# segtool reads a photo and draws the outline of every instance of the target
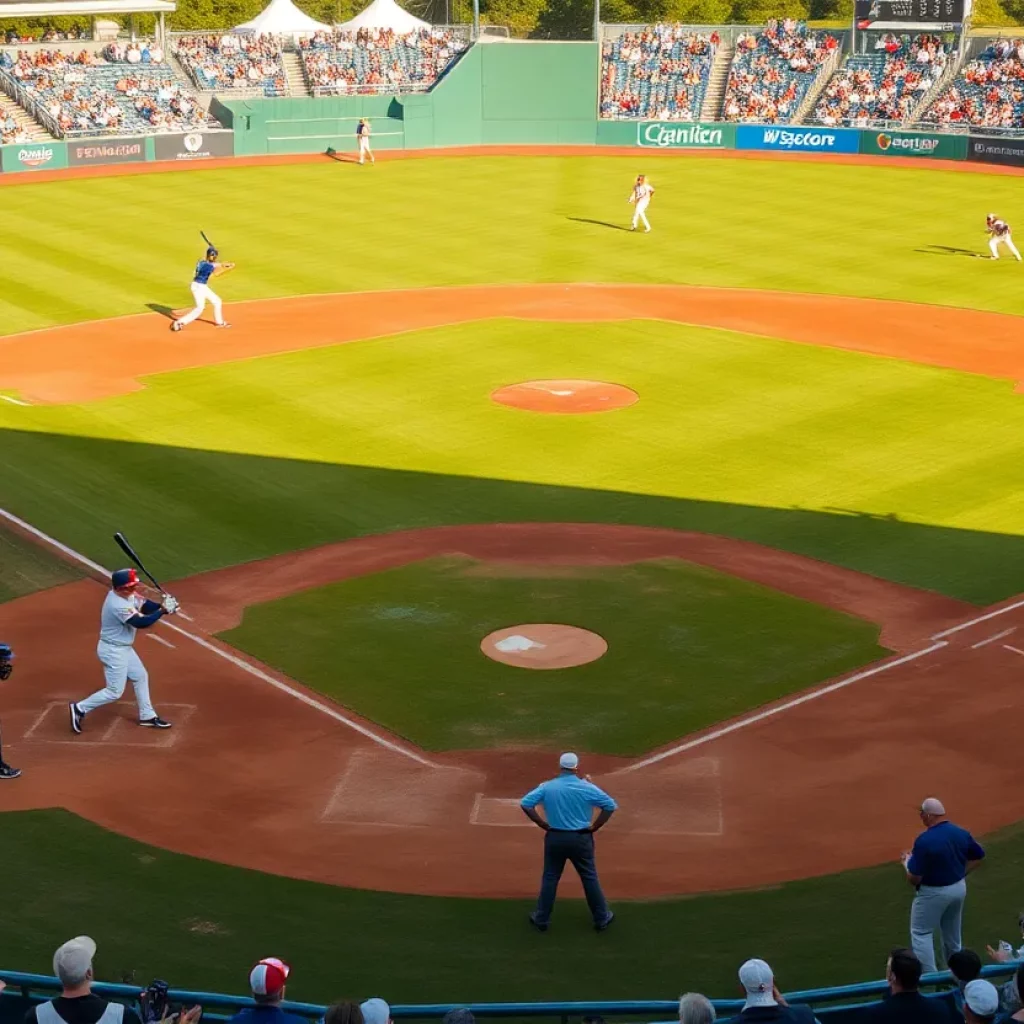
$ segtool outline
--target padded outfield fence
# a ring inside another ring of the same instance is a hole
[[[496,145],[633,147],[663,151],[722,150],[858,154],[968,161],[1024,167],[1024,138],[978,132],[972,134],[909,129],[834,128],[817,125],[775,125],[704,122],[605,120],[597,118],[600,49],[597,43],[516,42],[474,45],[430,92],[409,95],[279,98],[213,98],[211,112],[225,128],[176,134],[38,142],[0,147],[0,172],[9,173],[104,164],[202,160],[221,157],[324,153],[328,148],[343,154],[356,152],[355,128],[360,116],[372,120],[374,149],[381,151]]]
[[[436,1020],[455,1007],[466,1006],[479,1018],[536,1018],[557,1019],[563,1024],[570,1024],[588,1017],[670,1022],[679,1020],[677,1000],[641,1000],[609,1002],[549,1002],[421,1004],[395,1005],[390,1008],[394,1020]],[[883,980],[845,986],[799,991],[784,994],[789,1003],[811,1005],[816,1015],[832,1024],[853,1024],[885,995],[888,987]],[[7,982],[8,988],[0,997],[0,1024],[21,1024],[25,1011],[32,1005],[51,998],[62,989],[56,977],[0,971],[0,978]],[[242,1008],[254,1005],[250,998],[223,994],[172,989],[168,997],[173,1004],[204,1006],[204,1019],[225,1020]],[[110,999],[135,1006],[141,990],[138,986],[95,984],[92,990]],[[948,971],[923,976],[921,985],[936,989],[930,997],[951,1003],[953,980]],[[283,1008],[312,1021],[321,1019],[327,1007],[317,1004],[286,1002]],[[982,975],[997,984],[1015,973],[1020,963],[1011,962],[983,967]],[[743,1004],[739,999],[712,999],[720,1021],[738,1013]]]

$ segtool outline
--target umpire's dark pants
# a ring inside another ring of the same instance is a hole
[[[571,862],[582,882],[588,906],[596,925],[604,924],[609,914],[608,906],[600,886],[595,863],[594,836],[590,831],[564,831],[552,829],[545,832],[544,845],[544,868],[535,919],[538,924],[544,925],[549,922],[555,901],[558,885],[567,860]]]

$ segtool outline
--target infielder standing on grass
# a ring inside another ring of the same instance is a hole
[[[195,274],[190,287],[196,306],[183,317],[172,321],[171,331],[180,331],[199,317],[202,313],[207,302],[211,303],[214,310],[215,326],[226,329],[230,324],[224,321],[222,311],[222,299],[208,286],[210,278],[221,272],[234,269],[235,263],[218,263],[219,251],[209,246],[204,258],[197,263]]]
[[[139,725],[159,729],[171,728],[171,724],[158,716],[150,700],[148,674],[133,646],[137,630],[150,627],[166,614],[174,614],[180,605],[171,595],[164,595],[162,604],[137,595],[139,580],[135,569],[119,569],[111,575],[111,589],[104,601],[101,612],[101,626],[97,654],[104,670],[106,687],[83,700],[69,704],[71,730],[80,735],[84,716],[98,708],[117,701],[123,694],[128,680],[132,680],[139,711]]]
[[[1017,261],[1021,261],[1022,257],[1012,240],[1009,224],[998,218],[993,214],[989,214],[986,219],[986,229],[990,237],[989,246],[992,260],[999,260],[998,248],[1000,244],[1006,245]]]
[[[904,853],[901,858],[907,881],[917,889],[911,911],[911,936],[913,951],[922,964],[925,973],[936,971],[934,931],[940,929],[943,949],[943,967],[952,954],[962,948],[962,916],[966,893],[966,876],[982,862],[986,853],[970,833],[949,821],[943,803],[935,798],[926,798],[918,812],[926,830],[917,836],[912,852]]]
[[[638,221],[642,221],[645,226],[646,232],[650,232],[651,228],[645,213],[655,190],[644,174],[638,175],[628,202],[634,205],[634,211],[630,230],[636,230]]]
[[[371,149],[370,142],[371,129],[368,121],[364,118],[360,118],[357,126],[356,137],[357,135],[359,158],[359,164],[363,166],[366,155],[369,157],[371,164],[375,164],[375,159]]]

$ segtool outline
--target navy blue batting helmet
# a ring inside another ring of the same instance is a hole
[[[135,568],[127,568],[114,571],[111,576],[111,586],[115,588],[137,587],[140,582]]]
[[[219,251],[213,247],[209,247],[206,252],[206,258],[209,260],[215,260],[219,255]]]

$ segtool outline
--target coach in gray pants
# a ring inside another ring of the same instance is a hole
[[[912,852],[904,853],[901,859],[908,882],[916,888],[916,895],[912,904],[910,925],[913,951],[920,961],[925,973],[936,971],[934,931],[940,929],[943,948],[943,967],[951,954],[962,949],[962,915],[966,892],[966,876],[985,858],[985,851],[968,832],[949,821],[943,804],[935,797],[923,801],[919,814],[926,830],[916,837]]]

